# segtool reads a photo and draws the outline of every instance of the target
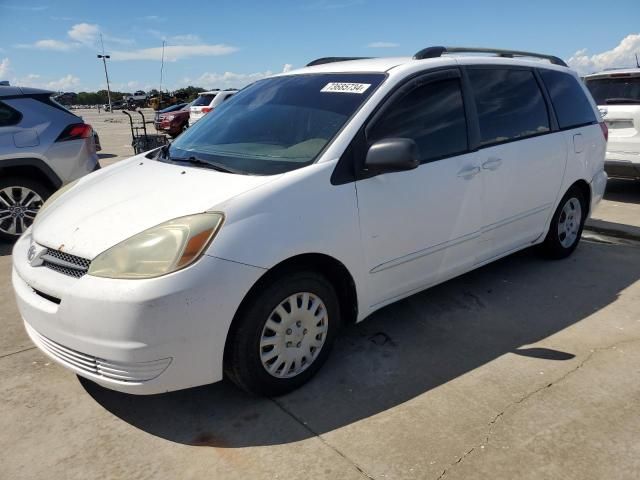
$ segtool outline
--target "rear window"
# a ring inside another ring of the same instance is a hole
[[[216,94],[208,94],[204,95],[200,95],[193,103],[192,106],[208,106],[212,101],[215,98]]]
[[[566,73],[544,69],[539,71],[548,91],[561,129],[573,128],[596,123],[597,121],[594,111],[582,87],[574,76]]]
[[[490,145],[524,138],[544,133],[550,130],[549,118],[544,98],[532,71],[528,70],[500,69],[470,69],[469,76],[474,93],[479,120],[482,146]]]
[[[618,76],[614,77],[586,79],[586,85],[598,105],[627,104],[640,104],[640,76]]]
[[[8,106],[7,104],[0,102],[0,127],[14,125],[18,123],[21,119],[22,115],[16,110]]]

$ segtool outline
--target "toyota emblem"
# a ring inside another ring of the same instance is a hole
[[[28,261],[31,263],[34,259],[36,255],[36,249],[35,245],[31,245],[28,251],[27,256]]]

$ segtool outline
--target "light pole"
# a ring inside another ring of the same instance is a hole
[[[109,79],[107,71],[106,60],[107,59],[111,57],[108,55],[102,55],[98,54],[96,58],[102,59],[104,66],[105,73],[107,85],[108,99],[109,107],[109,111],[112,112],[112,105],[110,93]]]
[[[102,55],[98,54],[97,57],[98,59],[102,59],[104,67],[107,86],[108,97],[109,109],[110,113],[112,113],[112,105],[110,93],[110,89],[109,80],[106,63],[106,59],[110,59],[110,55],[105,55],[104,49],[104,45],[102,39],[102,34],[100,34],[101,43],[102,47]]]

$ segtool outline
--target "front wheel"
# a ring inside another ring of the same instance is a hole
[[[236,318],[229,335],[225,357],[225,373],[237,386],[250,393],[264,395],[281,395],[297,388],[309,380],[320,368],[327,358],[340,324],[340,314],[337,296],[333,287],[324,277],[313,272],[298,272],[283,275],[272,281],[249,299]]]
[[[578,188],[572,187],[565,195],[560,202],[558,207],[552,218],[550,227],[546,237],[541,247],[542,252],[549,258],[560,259],[569,256],[575,249],[579,243],[588,211],[588,206],[583,194]]]
[[[50,189],[39,182],[27,178],[19,177],[9,177],[0,180],[0,239],[4,240],[13,241],[17,240],[24,231],[31,226],[40,208],[44,202],[52,193]]]

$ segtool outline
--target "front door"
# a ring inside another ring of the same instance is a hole
[[[467,270],[473,265],[482,221],[483,198],[481,177],[477,154],[468,152],[467,126],[459,71],[455,70],[426,74],[402,87],[385,105],[366,130],[366,146],[385,138],[411,138],[418,144],[421,165],[414,170],[382,174],[356,181],[356,186],[362,239],[369,278],[368,289],[369,306],[375,308]]]

